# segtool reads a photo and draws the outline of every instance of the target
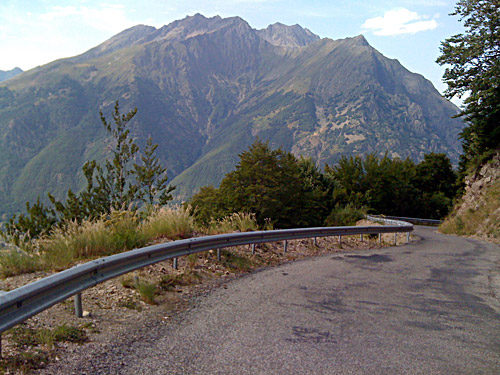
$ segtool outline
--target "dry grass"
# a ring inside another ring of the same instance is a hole
[[[234,213],[228,216],[227,216],[220,220],[213,221],[209,224],[208,228],[203,228],[206,234],[216,234],[236,232],[236,231],[241,232],[255,231],[259,229],[256,219],[255,214],[245,213]]]
[[[145,221],[141,225],[139,229],[142,235],[150,241],[162,238],[177,239],[187,238],[191,237],[194,230],[194,222],[192,217],[189,213],[189,208],[178,207],[173,208],[169,207],[162,207],[153,211]]]
[[[449,234],[454,234],[470,236],[476,236],[490,240],[493,242],[500,243],[500,180],[492,184],[491,186],[483,196],[481,204],[475,209],[469,208],[458,215],[456,211],[449,215],[439,228],[441,232]]]

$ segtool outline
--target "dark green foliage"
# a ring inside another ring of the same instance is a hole
[[[370,212],[399,216],[412,216],[426,218],[441,218],[447,214],[451,206],[452,200],[456,192],[455,180],[456,176],[452,169],[450,161],[444,154],[436,154],[432,153],[425,155],[425,160],[416,165],[410,160],[391,159],[386,156],[379,158],[372,154],[366,155],[364,159],[359,156],[353,157],[342,157],[338,164],[333,167],[326,166],[326,173],[331,175],[337,184],[333,194],[333,200],[340,207],[350,206],[354,208],[367,207]]]
[[[459,114],[468,121],[468,125],[461,134],[464,152],[461,158],[460,170],[465,171],[480,156],[492,150],[497,150],[500,146],[500,2],[496,0],[459,0],[452,15],[459,16],[466,29],[464,33],[455,35],[445,40],[441,45],[441,56],[436,60],[440,65],[447,64],[443,79],[448,86],[445,95],[449,98],[466,95],[463,111]]]
[[[450,160],[445,154],[439,154],[431,153],[425,155],[423,161],[416,165],[416,174],[414,183],[420,194],[418,198],[419,206],[416,212],[419,217],[432,218],[442,218],[448,214],[458,189],[456,182],[457,178],[457,174],[453,171]]]
[[[126,114],[120,114],[119,106],[119,102],[116,100],[113,115],[113,123],[107,121],[102,112],[99,112],[101,120],[105,128],[112,137],[115,144],[112,150],[112,159],[105,162],[104,172],[96,169],[99,184],[102,189],[108,193],[110,209],[119,210],[128,208],[130,204],[136,201],[138,190],[137,185],[131,183],[129,177],[133,174],[132,163],[136,154],[139,150],[139,146],[129,137],[130,129],[127,129],[127,125],[137,113],[137,107]]]
[[[28,201],[26,204],[26,214],[14,215],[5,225],[5,231],[12,243],[18,246],[23,242],[27,241],[49,231],[52,226],[58,221],[54,210],[45,206],[38,198],[35,204],[31,205]]]
[[[298,163],[300,170],[300,178],[305,195],[303,203],[303,214],[307,219],[307,226],[322,226],[325,218],[330,212],[333,206],[332,194],[334,190],[335,182],[329,175],[323,174],[317,166],[312,158],[306,158],[302,157],[298,159]]]
[[[350,205],[343,207],[338,207],[332,210],[328,216],[325,221],[325,226],[348,226],[355,225],[357,221],[358,221],[364,218],[366,214],[364,210],[356,208]]]
[[[166,168],[163,167],[155,154],[158,145],[153,143],[151,137],[148,137],[147,144],[144,153],[141,157],[142,165],[134,164],[134,172],[139,191],[139,199],[147,204],[152,205],[157,201],[162,206],[172,199],[172,195],[170,193],[176,188],[171,186],[167,186],[168,177],[166,172]]]
[[[265,219],[269,218],[276,227],[285,228],[303,225],[302,221],[301,212],[304,208],[303,201],[305,197],[300,178],[300,170],[296,158],[291,154],[280,149],[271,150],[267,144],[257,140],[248,150],[240,155],[240,161],[233,172],[228,173],[221,183],[219,192],[223,198],[228,213],[237,212],[251,212],[256,214],[257,222],[261,225],[265,225]]]
[[[226,207],[224,206],[222,197],[219,193],[219,190],[211,186],[205,186],[200,189],[200,191],[191,198],[189,202],[192,208],[192,212],[197,222],[203,225],[208,225],[212,219],[220,219],[226,215],[227,213]]]
[[[284,228],[320,225],[328,213],[328,205],[325,200],[328,183],[315,167],[308,161],[299,162],[293,155],[280,149],[271,150],[268,144],[258,140],[252,144],[248,150],[239,155],[240,161],[234,170],[226,175],[218,189],[211,187],[202,188],[189,202],[198,221],[207,222],[213,218],[217,219],[235,212],[250,212],[255,214],[259,225],[265,225],[268,218],[276,228]]]

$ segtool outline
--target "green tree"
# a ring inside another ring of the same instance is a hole
[[[28,241],[44,233],[47,233],[57,221],[56,212],[42,203],[38,196],[36,203],[32,205],[28,202],[26,202],[26,214],[13,215],[5,225],[6,238],[17,246],[19,246]]]
[[[320,191],[323,183],[314,164],[307,161],[299,162],[294,155],[281,149],[272,150],[267,143],[257,140],[246,151],[239,155],[240,159],[234,170],[226,175],[218,189],[211,187],[203,187],[199,193],[193,196],[189,203],[193,207],[194,213],[199,221],[206,222],[213,218],[217,219],[235,212],[241,212],[254,213],[259,224],[264,225],[269,218],[275,227],[284,228],[320,225],[328,212],[322,209],[324,203],[320,201],[324,196]]]
[[[133,138],[129,137],[130,130],[127,126],[137,112],[137,107],[125,114],[120,114],[119,101],[116,101],[112,115],[113,122],[108,122],[101,110],[99,112],[102,123],[107,131],[112,137],[114,144],[111,151],[112,159],[105,162],[104,172],[96,169],[97,174],[104,173],[106,179],[98,178],[100,185],[108,194],[110,208],[117,210],[126,208],[137,199],[138,186],[130,182],[130,177],[134,172],[132,164],[135,156],[139,150],[139,146],[135,143]]]
[[[423,192],[442,192],[447,198],[453,198],[456,191],[455,185],[456,175],[452,167],[450,159],[444,153],[430,153],[424,155],[424,160],[419,163],[416,167],[416,174],[415,178],[417,187]]]
[[[464,117],[468,124],[461,134],[464,150],[460,167],[463,171],[471,161],[492,150],[500,148],[500,2],[496,0],[459,0],[452,15],[459,16],[466,29],[464,33],[455,35],[445,40],[441,45],[441,54],[437,60],[440,65],[447,65],[443,78],[448,87],[445,93],[446,98],[467,96],[464,101],[464,106],[462,111],[459,115]]]
[[[151,136],[149,136],[147,142],[146,147],[141,157],[142,165],[135,163],[133,172],[136,177],[136,182],[138,189],[138,199],[148,204],[153,205],[156,201],[162,206],[172,199],[172,195],[170,193],[176,188],[167,185],[168,178],[166,168],[163,167],[155,154],[158,145],[153,143]]]
[[[221,183],[220,188],[221,195],[226,198],[225,203],[231,212],[248,212],[255,213],[258,223],[264,225],[265,219],[269,218],[276,227],[286,228],[303,225],[303,218],[301,212],[304,206],[302,185],[300,178],[300,170],[295,156],[281,149],[271,150],[267,143],[258,140],[252,144],[248,150],[239,155],[240,160],[234,171],[228,173]]]

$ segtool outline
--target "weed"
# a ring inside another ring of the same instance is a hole
[[[88,340],[88,338],[85,332],[82,328],[79,328],[64,324],[63,325],[56,327],[53,331],[54,336],[54,340],[58,342],[69,342],[82,344]]]
[[[39,341],[38,339],[36,330],[32,328],[27,327],[24,325],[20,325],[15,327],[8,331],[11,336],[10,338],[11,340],[17,348],[22,349],[26,347],[38,345]]]
[[[135,286],[136,282],[134,278],[130,276],[124,276],[126,277],[122,277],[120,281],[121,281],[121,285],[125,288],[131,289],[136,287]]]
[[[157,295],[158,291],[157,285],[152,283],[148,283],[144,281],[139,280],[136,284],[136,289],[139,293],[141,297],[146,303],[151,304],[156,304],[155,297]]]
[[[64,324],[51,330],[46,328],[35,329],[21,325],[13,328],[9,331],[11,340],[17,348],[24,349],[22,348],[31,347],[39,345],[44,345],[52,348],[55,342],[66,342],[83,343],[88,339],[84,329]]]
[[[49,359],[49,354],[41,350],[36,350],[27,352],[29,351],[22,352],[12,356],[4,357],[0,359],[0,373],[29,373],[31,370],[44,368]]]
[[[225,217],[220,220],[214,220],[209,224],[208,228],[209,234],[224,233],[228,233],[237,231],[241,232],[254,231],[259,229],[256,219],[255,214],[243,213],[234,213],[230,215]]]
[[[187,265],[188,268],[193,269],[196,264],[198,260],[198,254],[194,253],[192,254],[190,254],[186,257]]]

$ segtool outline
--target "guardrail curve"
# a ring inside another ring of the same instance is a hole
[[[333,236],[391,233],[408,233],[414,230],[412,224],[400,222],[396,225],[329,227],[293,229],[224,234],[179,240],[163,244],[154,245],[105,257],[82,264],[44,278],[0,295],[0,334],[10,328],[45,310],[54,305],[65,300],[74,295],[80,296],[81,292],[105,281],[135,270],[166,260],[213,249],[250,244],[269,242],[285,241],[285,252],[287,240]]]

